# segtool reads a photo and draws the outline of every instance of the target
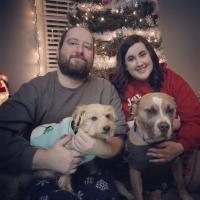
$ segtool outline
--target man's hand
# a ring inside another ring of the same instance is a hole
[[[52,148],[48,150],[44,149],[38,149],[35,154],[33,160],[33,169],[47,169],[54,170],[61,173],[68,174],[74,173],[79,165],[80,162],[82,158],[82,154],[74,150],[67,149],[66,147],[67,143],[71,140],[71,135],[67,135],[66,137],[59,140]]]
[[[97,146],[98,139],[94,138],[89,135],[88,135],[87,131],[82,129],[83,128],[79,128],[79,129],[75,137],[75,138],[72,139],[72,144],[75,149],[85,155],[90,154],[96,155],[96,150],[94,149],[96,149],[98,145]]]
[[[147,155],[155,157],[153,158],[155,159],[151,159],[150,162],[157,163],[163,163],[168,162],[172,160],[181,154],[184,150],[183,146],[179,143],[171,141],[168,141],[164,142],[160,143],[162,144],[157,145],[157,148],[150,148],[147,153]]]
[[[103,140],[94,138],[89,135],[88,136],[87,130],[83,130],[83,128],[79,128],[78,132],[75,137],[75,138],[72,142],[72,144],[76,150],[80,152],[85,155],[87,154],[91,154],[102,158],[110,158],[118,154],[122,149],[124,145],[124,141],[121,138],[117,137],[112,137],[105,141]]]

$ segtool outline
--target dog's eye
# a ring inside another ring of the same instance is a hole
[[[146,112],[150,115],[155,115],[157,112],[155,108],[148,108],[150,109],[146,109]]]
[[[106,116],[107,119],[110,119],[111,117],[110,113],[109,115],[108,113]]]
[[[91,120],[96,121],[97,119],[97,117],[96,116],[93,116],[92,115]]]
[[[170,114],[174,114],[175,110],[174,109],[169,107],[170,106],[167,106],[166,111],[166,113]]]

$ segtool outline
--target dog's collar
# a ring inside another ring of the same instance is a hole
[[[78,133],[78,129],[79,128],[75,127],[75,121],[73,119],[71,122],[71,127],[75,135],[76,135],[77,131]]]
[[[138,138],[142,140],[143,141],[145,141],[143,137],[143,135],[141,131],[139,129],[137,125],[137,128],[135,128],[134,132]]]

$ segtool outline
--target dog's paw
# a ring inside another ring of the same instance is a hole
[[[73,192],[73,190],[71,186],[70,177],[66,176],[61,176],[58,181],[58,185],[60,189],[61,189],[68,192]]]

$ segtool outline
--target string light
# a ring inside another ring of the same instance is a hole
[[[102,22],[106,19],[104,17],[101,17],[101,22]]]
[[[43,49],[40,46],[40,41],[39,32],[37,28],[37,22],[38,24],[37,17],[36,6],[36,2],[29,2],[28,9],[24,12],[27,13],[26,17],[27,23],[27,27],[29,27],[29,28],[33,34],[33,37],[35,41],[34,43],[35,47],[31,49],[30,50],[30,56],[28,62],[29,62],[34,65],[36,70],[35,71],[33,76],[35,77],[40,75],[41,74],[40,61],[40,51]]]

